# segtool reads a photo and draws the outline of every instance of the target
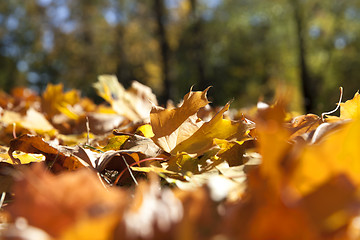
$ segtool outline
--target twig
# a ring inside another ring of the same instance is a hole
[[[124,161],[131,176],[136,185],[138,185],[138,183],[133,174],[127,162],[126,161],[126,160],[124,156],[121,156]]]
[[[90,145],[90,129],[88,116],[86,116],[86,122],[87,136],[87,145]]]
[[[56,155],[54,160],[50,163],[48,167],[49,167],[49,171],[51,169],[57,160],[60,154],[60,151],[58,151],[57,155]]]
[[[5,199],[6,193],[7,192],[2,192],[2,194],[0,200],[0,209],[1,209]]]
[[[104,181],[99,172],[97,172],[97,176],[99,179],[103,187],[108,191],[109,191],[107,187],[104,183],[103,181]]]

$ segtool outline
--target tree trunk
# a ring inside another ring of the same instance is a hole
[[[124,45],[124,29],[125,27],[120,23],[119,22],[115,29],[115,32],[116,40],[114,48],[115,52],[116,66],[116,72],[115,72],[118,79],[126,88],[130,86],[132,81],[135,79],[132,75],[131,71],[131,67],[128,62],[123,45]]]
[[[204,53],[204,49],[203,28],[203,24],[202,19],[198,16],[197,11],[197,4],[198,4],[197,0],[188,0],[190,1],[191,11],[191,15],[192,27],[191,29],[193,38],[192,42],[192,46],[191,48],[193,61],[195,65],[196,69],[199,88],[202,90],[208,87],[208,83],[206,79],[205,72],[205,64],[204,62],[205,58]]]
[[[306,49],[304,37],[304,18],[302,15],[301,3],[299,3],[299,0],[292,0],[291,3],[293,8],[294,14],[294,19],[296,27],[297,40],[298,48],[298,57],[300,72],[300,76],[302,87],[304,101],[304,105],[306,113],[313,112],[315,109],[315,100],[317,93],[317,91],[310,75],[306,59]]]
[[[169,70],[170,48],[167,40],[166,33],[165,21],[166,17],[164,4],[163,0],[154,0],[153,5],[153,9],[156,21],[157,27],[157,32],[156,32],[160,47],[162,66],[162,74],[164,86],[163,92],[161,97],[160,102],[165,103],[168,99],[173,99],[174,95],[174,87],[170,77]]]

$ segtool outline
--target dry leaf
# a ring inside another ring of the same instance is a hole
[[[40,137],[36,136],[28,135],[26,134],[14,139],[10,143],[10,147],[8,152],[10,156],[14,163],[21,163],[20,159],[14,157],[13,152],[16,151],[21,151],[25,153],[41,154],[45,156],[45,161],[51,168],[52,172],[59,172],[65,170],[74,170],[83,166],[75,157],[71,156],[67,156],[52,146],[51,146]]]
[[[123,192],[116,189],[105,189],[96,174],[86,169],[73,172],[64,173],[59,175],[53,175],[45,169],[39,165],[36,165],[25,172],[23,178],[14,185],[15,200],[8,209],[13,217],[25,217],[29,224],[42,229],[54,237],[65,236],[74,236],[74,230],[71,228],[83,228],[89,233],[94,231],[89,226],[94,226],[91,221],[98,222],[101,226],[104,217],[109,217],[109,223],[101,230],[109,230],[114,224],[113,213],[117,213],[120,217],[124,206],[127,202],[127,195]],[[105,231],[96,233],[94,236],[102,235],[109,237],[109,231]],[[89,236],[86,231],[80,236]],[[72,231],[71,233],[63,231]],[[103,237],[98,239],[107,239]]]
[[[99,95],[107,101],[117,113],[128,118],[133,121],[146,120],[148,119],[152,104],[157,104],[156,96],[152,92],[150,88],[135,81],[132,84],[131,88],[127,90],[119,83],[115,75],[102,75],[98,77],[98,82],[94,84],[94,88],[95,87]]]
[[[360,143],[360,118],[344,125],[337,131],[328,135],[324,141],[322,141],[318,144],[308,146],[303,150],[301,158],[298,163],[292,180],[299,191],[304,194],[310,191],[322,184],[332,176],[339,174],[346,174],[357,186],[360,182],[359,174],[360,170],[359,152],[358,147]]]
[[[194,92],[190,91],[189,93],[185,95],[182,105],[180,107],[172,109],[165,109],[158,107],[154,107],[151,111],[150,117],[152,129],[154,134],[153,141],[166,151],[170,152],[180,143],[186,139],[194,133],[201,125],[196,116],[199,109],[205,106],[209,103],[206,97],[206,94],[209,88],[208,88],[202,92]]]
[[[234,121],[223,119],[223,114],[230,108],[228,103],[224,108],[215,115],[210,121],[205,123],[193,134],[187,139],[176,145],[176,147],[170,152],[173,154],[180,152],[185,152],[191,154],[197,154],[199,155],[213,146],[213,139],[217,138],[220,139],[226,139],[230,140],[233,139],[240,140],[245,137],[245,134],[248,129],[248,127],[244,122],[240,121]]]

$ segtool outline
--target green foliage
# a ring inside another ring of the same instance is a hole
[[[99,74],[116,74],[119,80],[127,87],[133,79],[151,86],[158,95],[165,95],[164,81],[168,81],[172,86],[171,98],[176,101],[187,92],[193,84],[196,90],[212,84],[218,91],[211,100],[217,104],[225,104],[229,98],[235,99],[234,106],[241,107],[254,104],[259,98],[271,99],[279,86],[287,85],[294,93],[293,109],[301,111],[303,107],[302,92],[304,80],[303,71],[307,71],[308,85],[311,89],[312,111],[319,112],[333,108],[332,102],[337,102],[338,93],[334,89],[340,86],[350,89],[359,89],[358,81],[360,16],[359,3],[353,0],[347,1],[321,1],[277,0],[273,1],[221,0],[206,1],[196,0],[162,1],[166,10],[160,13],[163,21],[164,32],[159,32],[159,25],[156,19],[158,13],[154,7],[155,1],[106,0],[78,1],[50,1],[28,0],[24,3],[18,0],[0,2],[0,87],[6,90],[17,85],[27,84],[36,89],[42,91],[48,82],[63,82],[66,88],[81,88],[86,95],[95,94],[91,87]],[[304,65],[300,67],[300,57],[303,56]],[[164,52],[163,45],[168,48]]]

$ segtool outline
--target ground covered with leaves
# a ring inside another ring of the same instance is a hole
[[[106,100],[106,104],[97,105],[74,90],[64,91],[62,85],[49,85],[41,97],[25,88],[15,88],[11,94],[1,93],[0,104],[1,115],[0,122],[0,235],[5,239],[236,239],[262,240],[267,239],[360,239],[360,97],[357,92],[353,99],[339,104],[340,114],[338,118],[335,113],[299,115],[287,112],[287,96],[279,96],[272,104],[260,103],[255,107],[244,110],[229,109],[231,104],[215,108],[207,99],[208,88],[203,91],[190,91],[178,105],[169,103],[166,108],[158,106],[156,97],[149,88],[135,81],[129,89],[124,89],[114,76],[103,75],[94,86],[100,96]]]

